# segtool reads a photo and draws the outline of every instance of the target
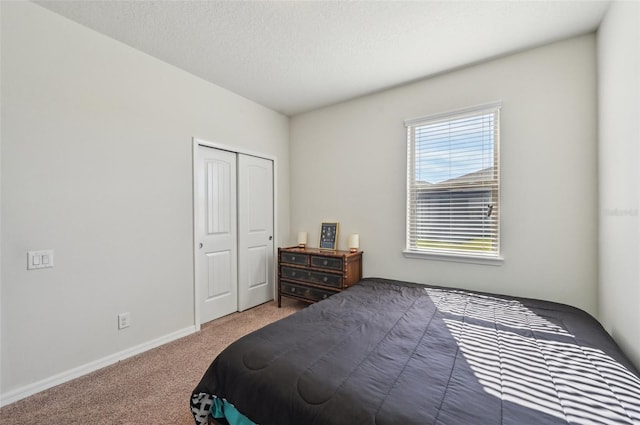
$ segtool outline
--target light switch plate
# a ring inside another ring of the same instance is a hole
[[[52,268],[54,265],[54,257],[53,250],[41,250],[37,251],[28,251],[28,260],[27,269],[29,270],[45,268]]]

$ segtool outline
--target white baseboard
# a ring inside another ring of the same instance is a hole
[[[150,341],[113,354],[108,356],[50,377],[8,392],[0,395],[0,407],[5,406],[32,395],[90,373],[120,361],[141,353],[173,341],[196,332],[196,326],[191,326]]]

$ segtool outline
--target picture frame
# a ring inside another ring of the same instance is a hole
[[[324,250],[336,250],[337,246],[338,237],[339,231],[339,222],[322,222],[321,225],[319,247],[319,249]]]

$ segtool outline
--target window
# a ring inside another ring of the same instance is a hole
[[[407,155],[407,217],[406,256],[429,256],[458,257],[491,261],[500,259],[499,238],[500,223],[499,164],[499,119],[500,103],[495,103],[437,115],[406,121],[408,150]]]

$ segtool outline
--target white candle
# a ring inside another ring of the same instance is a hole
[[[297,241],[298,245],[301,246],[305,246],[307,243],[307,232],[298,232]]]
[[[348,237],[348,248],[353,252],[357,251],[359,247],[359,234],[350,234]]]

